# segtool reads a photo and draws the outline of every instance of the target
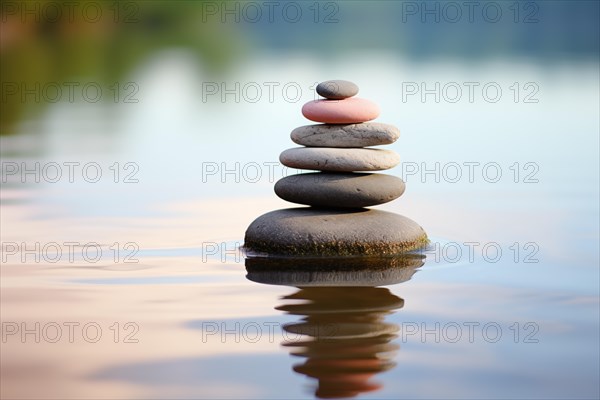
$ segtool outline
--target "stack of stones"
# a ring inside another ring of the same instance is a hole
[[[280,154],[280,162],[286,166],[306,170],[317,170],[323,172],[289,176],[278,181],[275,186],[275,193],[283,199],[295,203],[319,207],[344,208],[357,208],[377,205],[391,201],[402,195],[405,189],[404,181],[391,175],[366,173],[354,173],[360,171],[379,171],[395,167],[400,161],[398,154],[391,150],[373,149],[367,147],[394,143],[401,133],[395,126],[381,123],[366,122],[379,117],[379,107],[370,101],[354,97],[358,92],[358,88],[354,83],[346,81],[326,81],[317,86],[317,93],[329,100],[318,100],[307,103],[302,109],[303,115],[310,120],[324,124],[303,126],[292,130],[291,138],[295,143],[305,146],[286,150]]]
[[[394,143],[400,134],[396,127],[388,124],[369,122],[379,116],[379,106],[368,100],[354,97],[358,92],[358,86],[350,81],[335,80],[320,83],[315,90],[326,99],[307,102],[301,110],[305,117],[320,124],[298,127],[291,132],[293,142],[303,146],[286,150],[279,155],[282,164],[294,168],[319,171],[288,176],[277,181],[274,192],[283,200],[312,207],[278,210],[261,216],[252,223],[246,233],[245,248],[251,252],[273,255],[331,256],[393,255],[423,247],[427,242],[427,236],[420,226],[408,218],[393,213],[363,208],[389,202],[401,196],[406,188],[404,182],[397,177],[371,172],[391,169],[399,163],[399,156],[394,151],[367,147]]]

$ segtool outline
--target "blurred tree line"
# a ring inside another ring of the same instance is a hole
[[[157,50],[175,47],[183,47],[198,56],[209,71],[216,72],[230,64],[236,55],[243,49],[238,40],[239,35],[227,24],[223,24],[217,19],[203,18],[203,2],[183,1],[72,1],[66,0],[54,1],[42,0],[38,1],[1,1],[0,6],[0,78],[2,85],[2,93],[0,119],[0,134],[10,133],[16,122],[36,113],[51,99],[56,98],[57,87],[62,91],[61,100],[69,100],[69,91],[81,92],[83,83],[92,82],[111,94],[102,96],[102,100],[111,100],[115,89],[115,83],[123,80],[134,67]],[[90,97],[94,96],[93,86],[89,91]]]
[[[121,95],[131,94],[131,87],[116,87],[132,70],[156,51],[173,47],[184,48],[197,56],[209,73],[219,73],[251,51],[270,51],[282,56],[295,52],[314,55],[322,60],[334,58],[345,52],[382,51],[413,61],[435,62],[438,58],[453,58],[462,62],[487,58],[525,58],[545,66],[553,63],[585,59],[598,63],[600,40],[600,2],[596,0],[558,0],[540,1],[490,0],[466,2],[456,1],[271,1],[99,0],[51,0],[2,1],[0,5],[0,80],[2,84],[0,119],[0,135],[12,132],[16,122],[35,114],[56,95],[57,86],[63,91],[61,99],[69,99],[69,90],[75,90],[81,95],[82,87],[64,86],[69,82],[94,82],[106,91],[101,100],[111,100],[116,91]],[[94,96],[94,87],[88,92]]]

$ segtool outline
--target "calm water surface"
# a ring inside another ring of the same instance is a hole
[[[598,151],[598,65],[569,65],[546,68],[525,63],[481,65],[475,74],[467,66],[447,65],[425,69],[391,60],[376,78],[366,74],[374,65],[290,65],[277,60],[257,63],[244,71],[254,82],[295,80],[306,90],[300,102],[201,103],[196,92],[181,83],[194,78],[187,59],[176,54],[137,72],[145,102],[114,108],[57,104],[38,120],[25,123],[18,135],[2,138],[3,183],[1,197],[3,257],[1,270],[2,368],[2,398],[306,398],[317,397],[410,398],[599,398]],[[286,172],[276,166],[270,178],[265,163],[276,162],[279,151],[292,146],[288,132],[305,123],[298,112],[316,75],[331,73],[327,67],[352,77],[364,87],[364,96],[382,104],[381,120],[401,127],[402,137],[392,147],[402,155],[404,164],[392,171],[407,181],[407,191],[399,201],[380,207],[416,219],[430,235],[433,243],[422,262],[400,268],[357,272],[319,275],[248,273],[239,250],[247,225],[261,213],[288,206],[273,194],[271,185]],[[506,91],[513,82],[538,82],[540,102],[524,104],[505,97],[499,103],[402,101],[398,88],[407,75],[416,81],[497,81]],[[61,166],[63,175],[55,184],[49,168],[38,184],[33,176],[7,175],[7,162]],[[90,162],[103,173],[96,183],[87,182],[81,171]],[[484,173],[478,168],[470,182],[465,163],[494,164]],[[72,183],[68,181],[66,162],[79,162]],[[434,169],[437,161],[441,172],[422,175],[423,168]],[[254,164],[260,166],[261,179],[254,179]],[[454,179],[457,164],[462,178]],[[23,243],[34,252],[21,252]]]

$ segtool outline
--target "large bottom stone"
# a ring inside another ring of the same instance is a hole
[[[424,247],[428,241],[425,231],[415,222],[408,218],[394,213],[378,210],[362,209],[347,211],[320,209],[306,207],[276,210],[263,215],[254,220],[246,231],[244,248],[250,254],[302,256],[387,256],[401,254]]]

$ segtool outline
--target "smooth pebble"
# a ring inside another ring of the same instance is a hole
[[[399,197],[404,193],[405,185],[401,179],[394,176],[383,174],[355,173],[308,173],[306,174],[290,175],[279,180],[275,185],[275,193],[281,198],[289,202],[320,207],[349,208],[357,208],[378,205],[391,201]]]
[[[384,170],[392,168],[400,162],[400,158],[398,154],[392,150],[357,148],[337,148],[315,147],[299,147],[285,150],[281,153],[279,158],[281,163],[286,166],[293,168],[311,170],[344,172],[363,171],[373,171]]]
[[[349,81],[343,80],[331,80],[322,82],[317,85],[316,90],[319,95],[328,99],[334,99],[338,100],[352,97],[356,95],[359,90],[358,86],[354,83]]]
[[[319,124],[302,126],[295,129],[291,132],[291,140],[300,145],[314,147],[337,147],[339,148],[364,147],[391,144],[399,138],[400,132],[398,128],[392,125],[388,124],[373,122],[367,122],[356,124]]]
[[[378,117],[380,113],[379,107],[374,103],[368,100],[360,98],[353,97],[341,100],[316,100],[306,103],[302,108],[302,114],[308,119],[317,122],[336,124],[349,124],[365,122],[372,120]]]

